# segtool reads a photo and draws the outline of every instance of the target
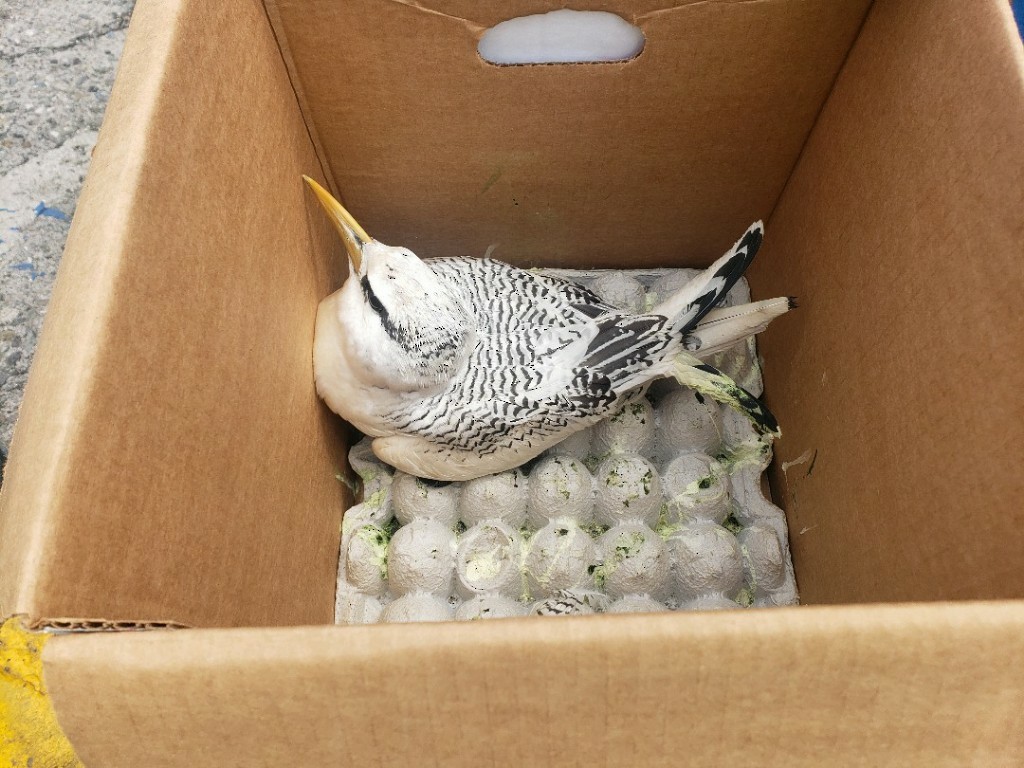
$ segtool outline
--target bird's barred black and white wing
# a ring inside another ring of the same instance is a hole
[[[651,368],[663,358],[672,341],[664,316],[630,316],[602,302],[595,294],[578,285],[485,260],[441,259],[431,262],[431,267],[461,288],[470,311],[477,319],[476,335],[464,376],[456,377],[448,389],[392,416],[395,431],[413,432],[438,443],[485,455],[520,442],[529,445],[547,442],[552,435],[566,435],[609,414],[629,393],[651,380]]]
[[[436,259],[429,264],[453,286],[458,286],[476,327],[464,374],[453,378],[448,388],[387,416],[396,433],[415,434],[446,449],[486,456],[505,450],[546,446],[608,415],[637,390],[656,378],[671,375],[681,380],[675,358],[683,351],[684,334],[711,310],[739,278],[760,243],[760,228],[755,225],[692,290],[695,295],[673,319],[659,314],[631,315],[608,305],[588,289],[563,280],[517,269],[486,259]],[[688,376],[686,384],[749,412],[754,410],[757,400],[743,392],[734,397],[712,373]],[[760,409],[751,416],[768,432],[778,428],[768,413]]]

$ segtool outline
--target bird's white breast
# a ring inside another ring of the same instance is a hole
[[[317,314],[313,350],[314,377],[317,391],[331,409],[367,435],[380,436],[391,434],[384,424],[383,415],[389,413],[395,406],[396,394],[363,382],[361,366],[351,356],[339,314],[340,304],[343,288],[321,301]]]

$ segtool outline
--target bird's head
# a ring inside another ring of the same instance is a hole
[[[371,238],[352,216],[329,192],[309,177],[304,177],[314,192],[341,236],[348,254],[350,273],[342,288],[322,302],[317,327],[319,336],[322,324],[336,323],[336,343],[344,345],[343,353],[359,366],[359,374],[366,383],[392,390],[410,391],[434,388],[449,380],[461,360],[469,328],[467,311],[460,297],[430,267],[407,248],[386,245]]]

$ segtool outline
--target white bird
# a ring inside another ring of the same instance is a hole
[[[385,245],[371,238],[341,204],[315,181],[305,176],[344,241],[351,268],[344,286],[320,303],[315,327],[314,370],[317,391],[330,408],[372,438],[372,451],[383,461],[415,476],[444,481],[467,480],[521,465],[567,437],[610,414],[654,380],[668,377],[745,413],[762,435],[780,435],[774,416],[754,397],[701,359],[763,329],[774,318],[794,306],[787,297],[722,309],[713,309],[744,272],[761,244],[764,229],[759,221],[719,260],[648,314],[633,315],[606,304],[588,289],[561,279],[520,269],[494,260],[463,257],[422,260],[406,248]]]

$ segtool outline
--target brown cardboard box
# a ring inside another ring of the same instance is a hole
[[[484,29],[505,18],[561,6],[551,0],[348,0],[139,1],[88,182],[75,219],[0,494],[0,614],[25,613],[41,627],[63,618],[180,622],[204,629],[55,636],[44,648],[45,681],[62,725],[86,766],[450,765],[1024,765],[1024,434],[1021,300],[1024,272],[1024,55],[1005,0],[696,0],[597,0],[586,7],[615,11],[642,26],[647,46],[638,59],[620,64],[494,68],[477,59],[474,44]],[[797,293],[802,308],[762,337],[769,401],[785,428],[776,463],[815,451],[814,471],[774,472],[773,492],[788,514],[802,608],[740,612],[407,626],[329,627],[344,490],[333,475],[343,465],[347,432],[315,399],[309,356],[316,303],[341,280],[339,246],[298,177],[305,171],[329,183],[373,234],[423,254],[478,253],[498,241],[500,257],[521,263],[600,266],[707,264],[755,217],[768,220],[766,246],[750,277],[755,296]]]

